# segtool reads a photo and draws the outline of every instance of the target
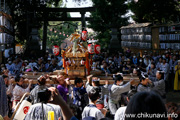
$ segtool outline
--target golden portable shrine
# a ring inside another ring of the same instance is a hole
[[[68,38],[67,39],[73,43],[73,45],[68,47],[64,50],[62,50],[63,64],[64,69],[65,73],[67,73],[70,78],[73,78],[78,77],[83,78],[90,74],[90,67],[89,54],[87,48],[87,43],[85,42],[81,42],[81,35],[76,33],[74,33]]]

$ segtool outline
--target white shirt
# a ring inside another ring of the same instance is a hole
[[[105,117],[100,110],[95,107],[86,106],[83,111],[82,114],[82,119],[86,117],[90,117],[88,116],[92,117],[95,117],[97,119],[95,120],[99,120]]]
[[[124,120],[125,118],[125,113],[127,106],[123,106],[125,107],[121,107],[116,111],[115,115],[114,120]]]
[[[18,85],[17,84],[13,90],[13,100],[20,100],[23,95],[27,92],[31,92],[30,91],[28,87],[25,89],[21,87]]]
[[[43,120],[43,117],[46,118],[47,118],[46,120],[48,119],[48,114],[49,111],[53,111],[54,113],[54,120],[58,120],[59,117],[62,117],[61,109],[59,105],[55,105],[50,103],[44,104],[43,102],[43,111],[42,108],[42,103],[38,103],[33,105],[32,105],[29,110],[27,114],[26,115],[24,120]],[[43,112],[44,112],[44,116],[43,116]]]

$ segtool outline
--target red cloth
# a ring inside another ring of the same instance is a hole
[[[104,105],[102,104],[96,104],[96,107],[100,110],[104,108]]]

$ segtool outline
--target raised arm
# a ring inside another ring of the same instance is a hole
[[[51,88],[47,88],[53,93],[53,101],[51,101],[55,104],[59,105],[61,108],[64,120],[72,120],[70,119],[74,116],[72,112],[67,104],[63,99],[56,88],[52,87],[49,87]]]

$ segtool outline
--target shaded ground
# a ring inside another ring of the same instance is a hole
[[[167,97],[167,102],[171,102],[178,103],[179,106],[180,104],[180,92],[176,92],[170,91],[172,92],[168,92]]]

